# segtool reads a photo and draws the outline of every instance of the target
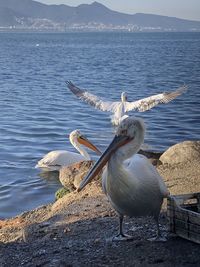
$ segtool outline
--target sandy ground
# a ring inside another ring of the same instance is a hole
[[[200,266],[200,245],[194,243],[178,237],[168,232],[168,220],[166,214],[166,202],[163,208],[160,218],[161,227],[163,234],[168,237],[166,242],[151,242],[147,239],[155,235],[156,229],[154,222],[149,218],[125,218],[124,227],[128,233],[134,236],[134,240],[127,242],[112,242],[111,237],[117,234],[118,228],[118,219],[116,213],[111,207],[101,189],[100,183],[96,181],[89,185],[80,193],[73,192],[53,203],[39,208],[33,211],[27,212],[12,219],[0,221],[0,266],[4,267],[17,266],[54,266],[58,267],[77,266],[156,266],[160,267],[181,266]],[[172,195],[177,194],[196,192],[200,192],[200,172],[199,161],[180,165],[177,165],[172,167],[160,165],[158,170],[163,177]]]

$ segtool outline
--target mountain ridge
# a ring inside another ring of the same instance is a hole
[[[54,30],[58,31],[73,30],[113,30],[136,31],[200,31],[200,21],[181,19],[174,17],[165,16],[152,14],[136,13],[132,15],[118,12],[119,11],[114,11],[101,4],[96,1],[91,4],[82,4],[76,7],[69,6],[64,4],[58,5],[48,5],[32,0],[1,0],[0,5],[0,29],[11,29],[15,30],[19,29],[23,30]]]

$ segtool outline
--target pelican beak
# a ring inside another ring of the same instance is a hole
[[[83,145],[87,147],[95,152],[100,155],[102,154],[100,150],[88,140],[85,136],[82,135],[78,137],[78,142]]]
[[[111,143],[99,159],[93,167],[89,172],[87,176],[83,179],[77,190],[79,192],[94,178],[95,178],[102,169],[106,164],[111,157],[114,152],[120,147],[128,143],[132,140],[130,137],[126,136],[118,135],[120,136],[115,136]]]

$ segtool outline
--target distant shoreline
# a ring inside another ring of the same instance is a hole
[[[0,33],[131,33],[142,33],[140,34],[145,33],[200,33],[200,30],[188,31],[158,31],[160,30],[154,31],[137,31],[119,30],[97,30],[99,29],[89,30],[67,30],[63,31],[59,30],[43,30],[25,29],[10,29],[8,28],[4,29],[0,28]]]

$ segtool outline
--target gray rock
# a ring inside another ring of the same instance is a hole
[[[176,144],[168,149],[161,155],[160,160],[162,163],[163,164],[167,164],[171,165],[180,164],[197,161],[200,161],[200,141],[184,141],[184,142]]]
[[[94,163],[94,161],[81,161],[83,162],[79,162],[66,167],[63,167],[60,171],[59,175],[59,179],[62,185],[66,188],[72,190],[76,189],[79,185],[82,180],[87,174],[92,167]]]

